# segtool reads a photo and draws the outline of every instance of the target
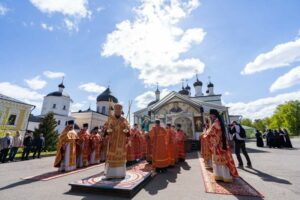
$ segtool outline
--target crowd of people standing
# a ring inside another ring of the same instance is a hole
[[[41,158],[40,157],[41,152],[45,146],[45,139],[42,133],[38,137],[34,138],[33,136],[33,132],[31,131],[27,131],[23,139],[19,131],[17,131],[15,135],[16,136],[11,136],[11,132],[7,132],[5,137],[1,138],[0,139],[0,162],[4,163],[9,161],[11,162],[15,161],[15,158],[18,152],[22,147],[23,149],[21,159],[22,160],[27,160],[29,159],[29,155],[32,151],[33,155],[32,158],[35,159],[37,154],[37,158]]]
[[[264,147],[264,142],[263,140],[265,137],[266,141],[266,146],[268,146],[270,148],[293,148],[288,131],[286,130],[288,129],[282,129],[280,128],[277,130],[268,129],[263,135],[259,130],[256,130],[256,134],[257,144],[258,147]]]
[[[178,162],[185,161],[185,145],[186,134],[182,131],[180,123],[176,125],[167,124],[166,127],[162,127],[159,120],[156,120],[153,128],[149,133],[140,129],[136,123],[127,133],[126,148],[124,149],[126,156],[127,166],[134,164],[142,160],[146,160],[159,173],[166,172],[167,168],[173,166]],[[83,124],[82,128],[78,133],[74,129],[74,121],[71,120],[61,134],[57,146],[57,153],[54,165],[55,167],[59,168],[59,171],[70,171],[76,169],[103,162],[107,160],[110,136],[108,128],[104,126],[102,127],[94,127],[90,132],[88,129],[88,124]]]

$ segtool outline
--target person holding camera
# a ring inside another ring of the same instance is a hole
[[[246,145],[245,143],[246,137],[246,133],[244,128],[239,124],[235,121],[233,121],[232,125],[229,130],[230,134],[234,135],[233,136],[233,139],[235,143],[235,152],[237,159],[239,163],[238,167],[243,168],[243,163],[242,159],[240,155],[240,151],[242,150],[242,152],[245,157],[247,161],[247,167],[251,168],[252,166],[252,164],[246,149]]]

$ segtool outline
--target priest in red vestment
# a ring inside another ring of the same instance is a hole
[[[127,121],[122,115],[122,105],[118,104],[114,104],[114,115],[109,117],[107,122],[105,123],[104,128],[105,134],[107,134],[108,138],[107,153],[105,167],[105,173],[106,179],[125,178],[126,174],[126,157],[127,153],[126,148],[130,131],[130,127]]]
[[[220,181],[227,182],[231,182],[233,181],[232,177],[236,177],[239,176],[233,159],[232,156],[230,148],[227,141],[226,135],[226,131],[224,123],[222,118],[218,111],[214,109],[210,109],[210,116],[212,123],[210,127],[206,132],[210,139],[210,142],[209,142],[212,153],[213,171],[215,180]]]
[[[79,168],[83,167],[87,167],[89,164],[90,150],[91,152],[90,145],[90,135],[88,129],[88,124],[86,123],[82,125],[84,126],[83,127],[78,134],[79,139],[78,144],[79,142],[79,147],[80,149],[79,154],[77,157],[77,165]]]
[[[185,161],[186,157],[185,148],[185,143],[186,135],[183,131],[182,129],[181,131],[181,124],[177,124],[176,139],[177,152],[177,156],[180,162],[181,161]]]
[[[175,152],[176,147],[175,138],[175,133],[171,126],[171,124],[167,124],[166,131],[167,131],[166,138],[167,148],[169,163],[170,166],[174,166],[176,161],[176,155],[175,157],[176,150]]]
[[[167,169],[165,169],[169,166],[168,151],[167,153],[166,137],[167,133],[165,129],[164,128],[160,126],[160,121],[158,120],[155,121],[155,126],[151,129],[150,134],[150,138],[152,145],[152,167],[159,173],[166,172]]]

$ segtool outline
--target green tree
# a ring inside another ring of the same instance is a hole
[[[241,125],[252,127],[253,127],[253,125],[251,119],[246,118],[241,120]]]
[[[254,128],[262,132],[264,132],[266,130],[267,126],[267,124],[263,121],[265,120],[260,119],[256,119],[252,124],[253,128]]]
[[[58,134],[56,130],[55,129],[57,125],[57,124],[54,118],[54,114],[51,112],[45,116],[37,129],[35,129],[34,133],[34,137],[38,137],[42,132],[45,138],[45,150],[50,151],[54,151],[56,148],[56,146],[58,138]]]
[[[277,107],[272,117],[271,116],[269,127],[272,128],[287,128],[291,134],[292,135],[300,135],[300,101],[296,100],[297,101],[289,101]]]

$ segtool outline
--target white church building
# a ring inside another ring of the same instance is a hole
[[[70,107],[72,102],[73,102],[70,96],[64,91],[65,87],[63,83],[62,81],[62,83],[58,85],[58,90],[50,93],[45,96],[43,102],[41,113],[42,114],[36,117],[42,118],[50,112],[54,112],[54,117],[57,123],[56,131],[57,130],[59,134],[60,133],[62,132],[65,127],[67,121],[69,120],[73,120],[74,118],[70,116]],[[33,120],[29,122],[31,128],[30,129],[34,130],[34,128],[38,128],[39,123],[37,123]]]
[[[229,123],[228,107],[222,105],[221,94],[214,94],[214,83],[209,82],[207,86],[206,95],[202,92],[202,88],[203,84],[197,77],[193,85],[195,91],[195,95],[191,97],[191,88],[187,83],[186,87],[182,86],[182,88],[179,92],[173,91],[161,99],[160,96],[160,92],[158,88],[155,92],[156,96],[156,99],[148,104],[146,108],[134,112],[134,122],[138,124],[147,131],[149,131],[155,120],[159,119],[163,125],[163,126],[169,123],[173,125],[180,124],[182,125],[182,129],[187,133],[188,139],[193,140],[199,140],[199,137],[203,130],[202,126],[203,126],[205,118],[209,118],[209,110],[214,109],[218,110],[222,115],[224,119],[225,123]]]
[[[114,96],[113,96],[111,91],[109,87],[107,89],[96,98],[96,110],[91,110],[93,109],[89,108],[86,110],[80,110],[77,112],[72,112],[71,115],[75,120],[76,124],[80,127],[82,127],[86,122],[89,126],[89,130],[93,129],[95,127],[100,127],[104,125],[108,118],[109,112],[109,107],[110,103],[112,108],[114,104],[118,103],[118,99]]]

